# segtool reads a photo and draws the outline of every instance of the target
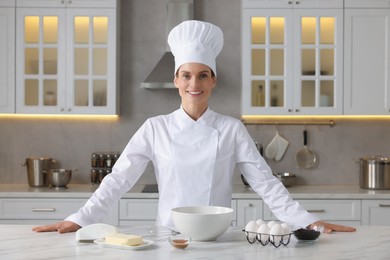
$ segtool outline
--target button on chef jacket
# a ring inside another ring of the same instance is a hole
[[[219,114],[209,109],[196,121],[189,117],[183,109],[179,109],[169,114],[149,118],[132,137],[114,166],[111,173],[105,177],[99,187],[84,206],[78,212],[65,219],[83,226],[101,221],[113,205],[134,185],[143,173],[150,160],[153,164],[159,189],[158,215],[155,225],[173,226],[170,209],[181,206],[194,206],[207,205],[231,207],[233,168],[238,167],[252,188],[270,208],[274,215],[280,220],[288,223],[294,227],[305,227],[319,219],[301,207],[298,202],[293,201],[284,185],[273,176],[271,170],[259,153],[252,139],[244,126],[239,120]]]

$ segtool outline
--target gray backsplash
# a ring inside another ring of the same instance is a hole
[[[121,115],[117,120],[34,118],[0,118],[0,183],[27,183],[26,169],[20,163],[28,156],[49,156],[59,161],[59,167],[79,169],[74,175],[71,183],[90,183],[90,156],[93,151],[121,151],[125,146],[132,135],[148,117],[163,113],[168,113],[178,108],[180,100],[176,90],[151,90],[141,89],[140,85],[165,51],[165,15],[166,1],[156,0],[123,0],[121,10]],[[279,131],[290,143],[285,155],[280,162],[269,162],[274,172],[290,171],[297,174],[299,184],[342,185],[357,185],[359,181],[357,160],[361,157],[378,154],[390,157],[390,124],[381,122],[340,122],[336,121],[336,126],[307,126],[310,137],[310,147],[318,154],[320,162],[316,169],[308,170],[298,170],[295,161],[295,153],[303,147],[302,140],[303,126],[278,126]],[[241,19],[240,0],[195,0],[195,18],[215,23],[221,27],[225,35],[225,46],[217,61],[219,81],[210,103],[210,107],[217,112],[240,118],[241,98],[241,28]],[[275,126],[247,126],[253,138],[266,146],[275,134]],[[151,165],[141,178],[139,183],[156,183]],[[238,173],[234,176],[234,183],[242,183]]]

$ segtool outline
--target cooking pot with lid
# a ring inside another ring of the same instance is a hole
[[[386,157],[378,156],[374,156],[372,157],[360,158],[359,162],[360,166],[360,187],[365,189],[382,190],[390,189],[390,158]]]

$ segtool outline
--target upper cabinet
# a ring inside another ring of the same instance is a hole
[[[242,115],[328,115],[342,114],[342,87],[343,79],[342,75],[343,43],[343,0],[268,1],[264,0],[243,0],[243,66]]]
[[[344,113],[352,115],[390,115],[390,27],[390,5],[389,1],[377,1],[345,0],[345,44],[344,73],[345,77],[344,92]]]
[[[117,28],[119,7],[116,0],[57,0],[21,0],[17,2],[16,21],[16,88],[17,92],[16,113],[53,114],[118,114],[118,84],[117,74],[119,69],[117,65],[117,45],[118,35]]]
[[[312,9],[323,8],[343,8],[343,0],[243,0],[243,8],[308,8]]]
[[[15,0],[0,0],[0,31],[2,35],[0,39],[0,108],[0,113],[15,113],[15,44]]]

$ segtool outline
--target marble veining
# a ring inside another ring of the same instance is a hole
[[[145,249],[136,251],[108,248],[92,243],[78,243],[75,239],[75,233],[59,234],[54,232],[42,233],[31,232],[32,225],[0,225],[1,234],[0,241],[0,259],[63,259],[81,259],[85,260],[92,259],[151,259],[171,260],[178,259],[246,259],[250,260],[257,259],[288,259],[292,260],[321,259],[389,259],[390,227],[375,227],[363,226],[353,233],[342,233],[322,234],[317,241],[310,243],[298,242],[294,236],[288,245],[275,248],[271,245],[263,246],[259,243],[250,244],[246,241],[244,233],[238,228],[233,227],[215,241],[207,242],[192,242],[188,248],[184,250],[174,248],[166,241],[160,241]]]

